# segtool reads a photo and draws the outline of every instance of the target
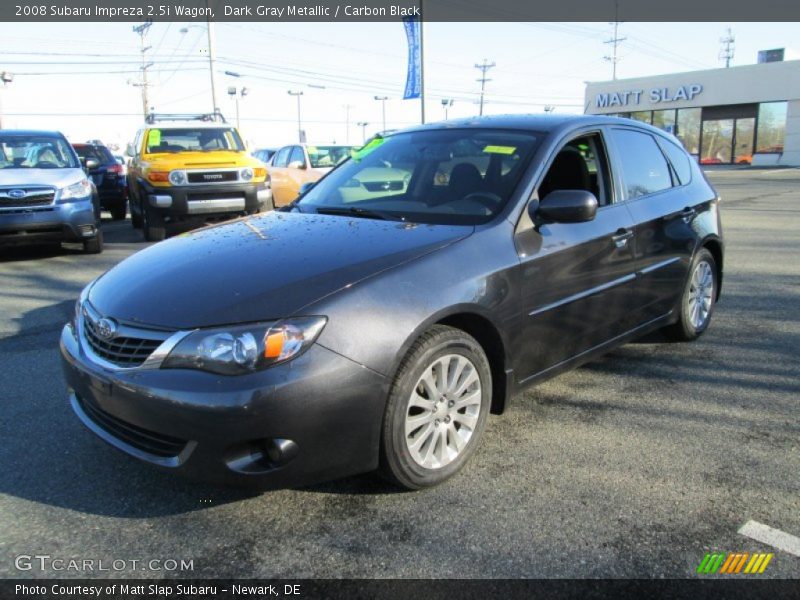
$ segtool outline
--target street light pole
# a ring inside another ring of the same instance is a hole
[[[298,91],[288,90],[288,94],[297,98],[297,117],[298,135],[298,139],[299,143],[303,143],[303,137],[301,119],[301,113],[300,98],[303,94],[303,91]]]
[[[349,145],[349,137],[350,115],[350,110],[353,106],[349,104],[344,105],[346,117],[346,124],[345,141],[345,145]]]
[[[366,127],[370,124],[367,122],[358,122],[357,125],[362,128],[362,144],[366,142]]]
[[[379,96],[375,95],[374,99],[382,102],[382,133],[386,133],[386,101],[389,99],[388,96]]]
[[[445,120],[449,119],[448,118],[448,109],[453,106],[454,102],[454,100],[453,99],[449,99],[443,98],[441,101],[442,107],[444,108],[445,116]]]

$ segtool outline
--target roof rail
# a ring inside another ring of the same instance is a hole
[[[180,120],[191,121],[216,122],[228,123],[220,111],[218,110],[212,113],[149,113],[145,119],[147,124],[153,124],[160,121],[182,121]]]

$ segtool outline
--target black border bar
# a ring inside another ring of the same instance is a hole
[[[221,22],[378,22],[398,21],[403,17],[419,12],[425,22],[605,22],[616,20],[634,22],[783,22],[800,21],[800,2],[789,0],[284,0],[132,0],[1,0],[0,5],[0,21],[15,22],[131,22],[144,21],[203,22],[209,19]],[[211,14],[205,14],[206,3]]]
[[[800,580],[757,579],[742,576],[726,578],[671,579],[651,580],[638,579],[532,580],[451,580],[343,579],[329,580],[233,580],[187,579],[154,580],[138,579],[72,579],[0,580],[0,596],[3,600],[18,599],[55,600],[151,600],[157,598],[174,598],[186,600],[261,600],[273,598],[287,600],[370,600],[374,599],[403,600],[486,600],[499,597],[504,600],[615,599],[664,599],[787,600],[797,598]],[[259,586],[274,592],[253,593]],[[251,589],[250,593],[242,593],[241,589]]]

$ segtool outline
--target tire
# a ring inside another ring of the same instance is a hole
[[[437,325],[426,332],[415,342],[402,362],[391,389],[384,417],[381,444],[380,471],[383,476],[401,487],[412,490],[435,486],[456,474],[475,452],[484,429],[491,404],[492,385],[490,365],[484,351],[475,339],[459,329]]]
[[[143,226],[143,222],[141,214],[136,213],[131,207],[131,224],[134,229],[141,229]]]
[[[678,314],[678,321],[664,329],[664,333],[673,341],[692,341],[696,339],[708,328],[714,309],[719,284],[717,267],[713,255],[705,248],[701,248],[696,254],[692,262],[683,292],[675,310]]]
[[[83,249],[84,253],[89,254],[98,254],[102,253],[103,249],[103,235],[102,230],[98,229],[96,234],[93,238],[83,241]]]
[[[142,226],[145,240],[155,242],[164,240],[166,236],[166,230],[163,215],[145,205],[143,208],[143,221]]]
[[[119,221],[125,219],[127,214],[127,209],[126,202],[123,198],[110,206],[110,212],[114,221]]]

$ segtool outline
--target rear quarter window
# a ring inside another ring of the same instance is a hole
[[[660,139],[659,144],[663,150],[672,166],[677,180],[674,185],[678,186],[687,185],[691,180],[691,170],[690,159],[686,152],[675,144],[664,139]]]
[[[667,189],[672,187],[672,180],[667,161],[653,137],[649,134],[628,129],[612,129],[612,135],[618,160],[624,181],[627,199],[631,200]]]

